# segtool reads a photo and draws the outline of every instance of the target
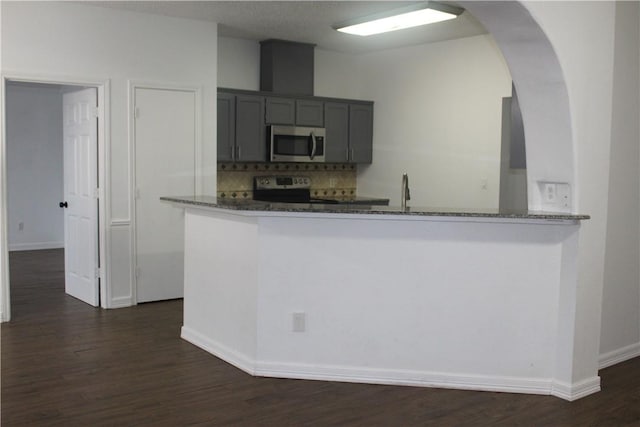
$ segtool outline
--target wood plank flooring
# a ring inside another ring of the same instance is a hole
[[[603,391],[572,403],[554,397],[498,393],[261,378],[253,378],[179,338],[182,315],[182,302],[177,300],[115,310],[96,309],[64,294],[62,249],[10,253],[13,320],[1,326],[1,419],[3,427],[18,426],[321,426],[353,425],[358,426],[640,426],[640,357],[601,371]]]

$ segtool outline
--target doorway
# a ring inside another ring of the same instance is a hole
[[[100,254],[104,253],[103,222],[106,202],[101,196],[104,179],[105,118],[103,113],[105,100],[104,84],[97,82],[23,79],[19,77],[3,77],[2,99],[4,130],[2,137],[2,181],[5,190],[2,195],[3,231],[1,240],[3,269],[2,291],[3,295],[2,320],[9,321],[11,310],[8,253],[22,251],[38,251],[30,253],[37,259],[46,250],[64,257],[65,293],[93,306],[103,305],[106,288],[100,286],[105,277],[100,267]]]

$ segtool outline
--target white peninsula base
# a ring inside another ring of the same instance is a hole
[[[185,274],[183,338],[254,376],[264,376],[546,394],[573,400],[600,390],[600,381],[595,369],[577,379],[575,366],[589,366],[597,355],[580,354],[575,349],[576,262],[579,221],[401,216],[243,211],[185,205]]]

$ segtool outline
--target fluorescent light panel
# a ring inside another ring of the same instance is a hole
[[[366,36],[424,25],[432,23],[444,21],[456,18],[458,14],[438,10],[431,8],[427,5],[420,9],[410,11],[402,10],[394,15],[369,20],[351,25],[336,27],[336,31],[362,36]]]

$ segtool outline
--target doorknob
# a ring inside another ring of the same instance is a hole
[[[64,202],[60,202],[59,205],[60,208],[66,208],[68,207],[68,203],[66,201]]]

